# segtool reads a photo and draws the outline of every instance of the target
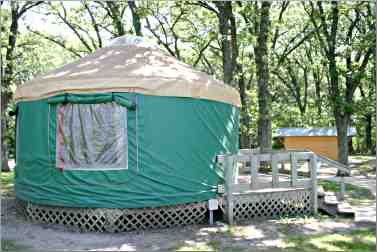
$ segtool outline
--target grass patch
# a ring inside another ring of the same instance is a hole
[[[366,199],[371,200],[375,199],[374,195],[372,194],[368,188],[359,187],[351,184],[346,184],[346,193],[349,197],[364,200]],[[339,192],[340,190],[340,184],[336,182],[332,181],[320,181],[319,180],[318,185],[322,186],[325,191],[335,192]]]
[[[357,206],[369,204],[374,204],[373,201],[375,200],[375,196],[373,194],[369,189],[352,185],[353,184],[346,184],[346,190],[345,199],[350,205]],[[325,191],[338,192],[340,191],[340,187],[339,183],[332,181],[319,181],[321,182],[317,183],[323,187]]]
[[[31,249],[26,246],[20,245],[17,244],[16,241],[10,240],[3,240],[2,238],[1,243],[1,250],[4,251],[31,251]]]
[[[376,251],[376,234],[374,229],[370,228],[366,229],[355,230],[350,232],[341,234],[340,233],[311,235],[312,236],[307,235],[287,237],[284,241],[285,245],[283,246],[288,249],[298,248],[302,251]]]
[[[303,215],[291,216],[283,216],[279,217],[276,222],[282,224],[303,223],[301,224],[304,224],[311,223],[315,221],[319,221],[328,219],[329,218],[328,215],[325,215],[320,213],[316,213],[316,214]]]
[[[239,247],[235,247],[229,246],[230,247],[226,247],[221,251],[226,252],[296,252],[303,251],[298,248],[297,250],[291,250],[275,248],[265,249],[267,248],[253,249],[247,249]]]
[[[189,241],[181,242],[170,251],[214,251],[237,252],[250,252],[254,251],[273,252],[283,251],[300,252],[332,251],[356,251],[371,252],[376,250],[376,236],[375,229],[371,228],[363,228],[351,231],[351,232],[337,233],[325,233],[309,235],[292,235],[286,234],[282,239],[282,245],[278,247],[249,247],[251,248],[240,247],[236,245],[226,244],[226,246],[221,247],[221,241],[216,239],[212,239],[202,242]]]
[[[220,241],[216,240],[209,240],[211,241],[203,242],[198,242],[192,243],[186,242],[178,244],[175,248],[171,249],[173,251],[219,251],[221,243]]]
[[[352,206],[371,206],[376,204],[374,196],[371,196],[374,198],[364,198],[350,197],[346,197],[346,201]]]
[[[285,235],[289,235],[292,229],[293,230],[297,229],[297,227],[307,224],[324,221],[329,219],[332,218],[327,215],[319,213],[315,214],[307,215],[292,217],[294,216],[282,217],[281,217],[275,221],[274,225],[276,225],[279,232]]]
[[[354,165],[354,166],[352,169],[353,173],[358,174],[371,175],[375,175],[376,173],[376,157],[374,156],[350,156],[351,164],[353,160],[354,161],[358,161],[359,163]]]
[[[208,246],[209,246],[215,250],[217,251],[220,250],[221,242],[217,240],[212,240],[208,242],[207,241]]]
[[[320,181],[319,180],[318,185],[322,186],[325,191],[338,192],[340,191],[340,184],[336,182],[332,181]],[[363,190],[365,190],[369,192],[369,190],[365,188],[361,188],[353,185],[351,184],[346,184],[346,190],[349,192]]]
[[[227,252],[242,252],[246,251],[246,249],[238,247],[234,247],[229,246],[225,247],[222,251]]]
[[[374,161],[369,161],[365,163],[363,163],[357,166],[357,171],[361,174],[368,175],[372,175],[376,173],[376,168],[375,164],[373,165],[372,166],[371,162],[376,162]]]
[[[372,160],[376,158],[374,155],[352,155],[354,156],[349,156],[349,158],[353,160],[368,161]]]
[[[14,171],[10,171],[12,172],[1,172],[0,180],[1,182],[1,196],[5,197],[3,196],[11,197],[15,196],[14,189]]]
[[[235,227],[233,226],[228,226],[228,228],[225,233],[229,236],[231,237],[235,237],[237,235],[237,231]]]

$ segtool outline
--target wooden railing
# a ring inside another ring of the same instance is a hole
[[[218,163],[222,164],[224,168],[225,182],[225,190],[224,194],[226,199],[227,217],[229,224],[233,224],[233,197],[237,194],[247,194],[272,190],[292,190],[300,188],[309,189],[312,191],[312,202],[313,212],[317,212],[318,205],[317,196],[317,156],[312,152],[290,151],[282,151],[276,152],[272,151],[265,153],[259,153],[258,151],[250,150],[241,150],[238,154],[230,155],[218,155],[217,158]],[[250,179],[250,183],[238,183],[239,163],[243,163],[249,169]],[[309,163],[309,172],[310,176],[307,178],[300,178],[298,175],[298,162],[305,161]],[[261,163],[266,163],[270,163],[271,169],[271,173],[268,175],[268,181],[270,177],[272,182],[268,182],[260,177],[261,174],[259,170]],[[279,174],[278,164],[290,162],[290,174],[284,174],[286,179],[281,182],[282,174]]]
[[[242,194],[259,193],[265,191],[284,190],[307,189],[311,190],[312,194],[312,202],[313,212],[316,213],[318,208],[317,185],[317,173],[320,167],[325,164],[329,166],[337,168],[342,174],[339,181],[340,185],[340,197],[343,198],[345,191],[344,175],[346,176],[350,174],[348,167],[338,162],[316,154],[309,150],[289,150],[261,152],[257,149],[242,149],[236,154],[217,155],[217,162],[223,165],[225,178],[224,193],[227,206],[227,216],[229,224],[233,224],[233,197],[238,194]],[[239,163],[243,163],[243,167],[249,170],[250,179],[250,183],[239,183],[238,179],[239,171]],[[299,176],[298,171],[298,166],[303,162],[308,162],[308,176]],[[261,177],[262,173],[260,171],[261,164],[265,164],[269,163],[272,171],[267,174],[263,174],[264,178]],[[286,163],[290,164],[289,174],[283,174],[279,173],[279,162],[283,168]],[[269,180],[271,177],[271,183]]]

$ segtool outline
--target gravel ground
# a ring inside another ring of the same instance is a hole
[[[74,250],[89,250],[112,251],[127,250],[125,251],[138,250],[149,251],[175,249],[186,246],[194,247],[214,241],[219,248],[228,247],[246,248],[255,247],[263,248],[274,247],[283,247],[283,238],[290,235],[305,234],[310,234],[346,232],[367,226],[374,226],[376,223],[356,223],[351,220],[339,219],[319,219],[311,218],[285,219],[255,222],[249,224],[234,226],[230,228],[225,224],[219,222],[214,226],[190,226],[184,227],[150,231],[121,233],[114,234],[104,233],[82,233],[70,230],[58,225],[36,224],[28,222],[21,217],[16,215],[15,202],[13,198],[2,199],[2,214],[1,218],[2,229],[1,231],[2,239],[15,241],[20,245],[29,247],[36,251],[47,250],[65,250],[69,251]]]
[[[284,239],[290,236],[304,235],[344,233],[364,227],[376,227],[376,213],[375,200],[359,206],[360,211],[364,211],[367,218],[356,221],[350,219],[326,218],[297,218],[259,221],[231,227],[219,222],[214,226],[201,225],[150,231],[119,233],[115,234],[109,233],[82,233],[57,225],[31,223],[16,214],[15,202],[14,198],[2,198],[1,203],[1,239],[14,241],[18,245],[28,247],[35,251],[48,250],[70,251],[74,250],[105,251],[129,251],[136,250],[140,251],[173,250],[186,247],[193,248],[202,248],[202,250],[208,250],[203,244],[213,243],[218,249],[229,247],[249,249],[255,247],[263,249],[268,248],[284,247]],[[376,188],[375,175],[371,177],[365,176],[361,178],[359,174],[354,179],[350,178],[347,182],[359,186],[369,188],[376,196]]]

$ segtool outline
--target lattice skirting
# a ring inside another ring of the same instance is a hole
[[[106,232],[118,232],[159,228],[167,228],[177,226],[181,226],[193,224],[199,224],[205,222],[206,218],[207,206],[207,202],[186,204],[162,207],[135,209],[117,209],[83,208],[55,207],[35,204],[19,200],[17,205],[19,212],[24,214],[30,221],[57,224],[61,224],[77,228],[83,231]]]
[[[247,220],[260,219],[275,218],[283,216],[291,216],[308,214],[312,212],[312,194],[311,190],[305,189],[300,190],[284,191],[266,192],[253,194],[235,195],[234,198],[234,208],[233,210],[235,222],[241,222]],[[221,199],[220,207],[224,213],[224,217],[226,212],[226,203],[224,199]]]

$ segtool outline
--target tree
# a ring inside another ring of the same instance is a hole
[[[220,38],[220,42],[219,42],[221,53],[223,79],[226,84],[230,85],[235,86],[233,82],[235,76],[237,71],[237,59],[238,55],[237,34],[237,29],[235,17],[233,11],[232,3],[228,1],[219,1],[212,3],[201,1],[194,4],[200,6],[216,14],[218,21],[218,31]]]
[[[232,8],[232,3],[229,1],[216,1],[215,4],[217,8],[217,14],[219,22],[219,29],[221,44],[223,73],[223,78],[225,83],[231,85],[236,71],[237,63],[238,52],[237,37],[237,29],[235,19]]]
[[[251,139],[250,135],[251,121],[249,110],[249,101],[247,91],[253,76],[251,74],[249,80],[246,73],[249,69],[239,62],[239,50],[240,46],[238,42],[239,38],[239,34],[237,34],[238,25],[236,20],[235,13],[232,2],[226,1],[222,1],[214,2],[214,5],[199,0],[198,5],[216,14],[218,21],[218,30],[220,38],[220,42],[219,42],[221,53],[222,67],[223,79],[226,84],[237,87],[240,93],[241,107],[240,119],[241,123],[240,128],[240,148],[251,148]],[[238,5],[242,7],[242,3],[238,2]]]
[[[148,9],[149,15],[145,18],[147,26],[146,27],[152,34],[159,44],[163,46],[167,51],[171,55],[175,57],[180,60],[185,61],[181,56],[181,51],[179,45],[181,41],[181,37],[177,30],[177,26],[187,12],[181,5],[174,4],[173,6],[169,6],[165,9],[160,6],[160,3],[156,3],[158,8],[154,9],[153,7]],[[149,20],[153,18],[157,23],[154,27]],[[171,9],[173,13],[168,14]],[[177,11],[177,13],[174,12]]]
[[[102,26],[103,29],[108,31],[115,37],[122,36],[126,34],[125,23],[124,25],[123,19],[124,15],[127,5],[122,1],[96,1],[97,4],[100,5],[107,15],[102,19],[109,18],[110,18],[110,22],[106,26]],[[131,4],[133,9],[134,5]],[[133,10],[132,13],[134,13]]]
[[[373,64],[370,64],[368,71],[367,69],[368,76],[361,84],[358,88],[360,93],[360,97],[355,101],[356,112],[356,116],[355,120],[361,121],[360,122],[361,127],[357,127],[362,130],[358,134],[363,138],[358,141],[359,145],[358,148],[358,152],[362,153],[375,154],[375,134],[373,134],[373,129],[375,129],[375,117],[376,113],[375,98],[376,91],[375,87],[376,79],[376,67],[375,52],[373,56]]]
[[[137,10],[137,7],[135,1],[128,1],[128,5],[131,11],[132,15],[133,25],[134,31],[137,36],[142,36],[141,27],[141,18]]]
[[[326,64],[328,69],[329,75],[328,91],[330,96],[330,102],[335,120],[338,136],[338,160],[344,164],[348,164],[349,147],[348,144],[348,129],[351,123],[351,117],[354,111],[353,104],[354,93],[364,77],[365,70],[370,58],[373,53],[375,40],[370,37],[370,33],[374,37],[374,25],[369,25],[365,28],[367,33],[362,34],[362,14],[361,7],[367,3],[360,2],[355,4],[354,7],[349,9],[349,13],[344,17],[339,11],[339,3],[336,1],[332,1],[328,13],[324,8],[322,2],[318,2],[316,6],[310,1],[310,8],[306,6],[305,7],[312,23],[316,31],[317,38],[320,43],[324,56],[327,60]],[[345,20],[347,25],[344,29],[347,35],[343,37],[339,30],[339,19]],[[362,41],[366,39],[369,43],[356,47],[355,41]],[[345,71],[343,71],[339,65],[341,59],[345,61]],[[338,49],[339,45],[348,48],[342,52]],[[344,73],[344,82],[341,78],[342,72]],[[339,59],[340,55],[343,58]]]
[[[135,34],[141,34],[139,19],[135,10],[136,6],[135,3],[128,3],[124,1],[114,2],[90,1],[82,0],[78,3],[73,5],[68,5],[63,2],[56,3],[52,2],[45,3],[41,9],[40,13],[47,16],[51,16],[55,18],[55,22],[64,26],[71,31],[74,36],[76,41],[69,41],[60,34],[42,32],[35,28],[28,26],[28,30],[39,36],[56,44],[78,57],[88,54],[104,46],[103,42],[104,38],[109,36],[114,37],[118,37],[127,34],[126,25],[123,20],[128,4],[134,16]]]
[[[29,23],[25,23],[31,33],[23,33],[16,47],[18,51],[14,57],[17,61],[13,76],[13,82],[21,83],[35,73],[48,71],[32,52],[38,52],[42,58],[47,53],[42,51],[42,44],[61,49],[47,52],[55,59],[55,54],[65,53],[64,59],[71,59],[81,57],[104,46],[106,40],[126,34],[134,34],[151,38],[156,41],[171,55],[199,70],[204,71],[239,90],[241,102],[240,115],[240,148],[260,147],[269,149],[271,145],[271,131],[278,127],[322,127],[342,124],[343,117],[348,118],[348,124],[358,128],[358,134],[354,142],[360,151],[373,148],[375,141],[375,124],[373,100],[375,98],[372,69],[374,69],[369,51],[374,51],[374,29],[373,4],[365,2],[339,3],[332,9],[332,4],[312,2],[304,3],[285,1],[269,3],[265,2],[233,2],[183,1],[137,2],[124,0],[112,2],[82,0],[71,4],[63,2],[45,2],[34,10],[42,15],[48,15],[47,21],[62,27],[65,31],[51,29],[46,31]],[[24,42],[33,44],[36,48],[25,50],[31,46],[21,46]],[[2,54],[5,59],[7,47],[3,47]],[[44,39],[39,42],[32,40],[37,37]],[[336,36],[333,40],[333,29]]]
[[[257,43],[254,50],[255,52],[255,61],[257,70],[258,94],[258,104],[259,108],[258,113],[258,144],[262,150],[271,148],[272,138],[272,133],[270,111],[271,100],[269,90],[269,73],[268,50],[268,36],[270,29],[270,19],[269,15],[271,3],[266,1],[263,1],[259,10],[258,34]]]
[[[19,21],[24,14],[29,10],[34,7],[42,3],[43,2],[27,2],[21,5],[20,3],[15,1],[10,1],[10,21],[9,32],[5,56],[5,67],[4,74],[2,82],[1,97],[1,153],[2,157],[1,164],[1,171],[9,171],[8,160],[8,147],[6,141],[6,133],[8,124],[8,120],[7,109],[10,102],[12,98],[12,93],[10,88],[14,81],[14,69],[15,55],[17,39],[19,31]]]

